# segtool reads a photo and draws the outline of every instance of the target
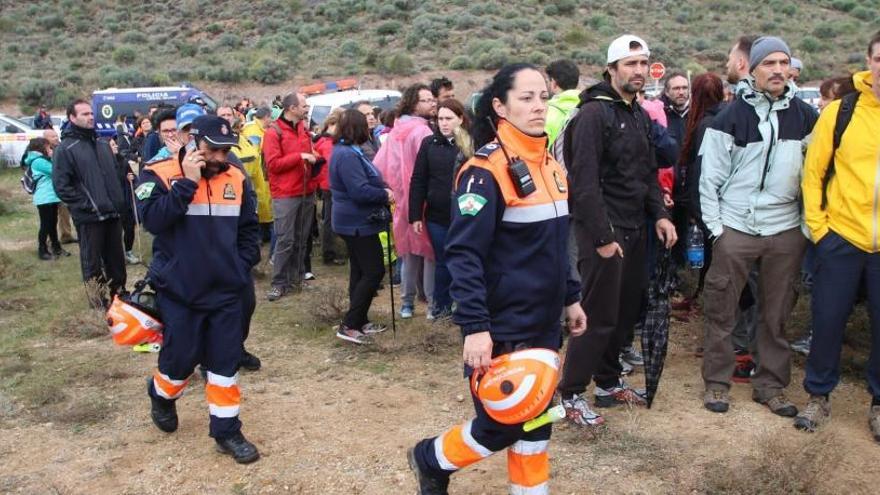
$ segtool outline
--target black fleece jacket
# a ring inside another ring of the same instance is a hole
[[[424,210],[424,220],[446,226],[450,225],[450,210],[455,164],[459,149],[456,145],[438,131],[432,135],[425,137],[421,144],[416,159],[410,185],[408,218],[410,223],[422,220]]]
[[[126,211],[126,201],[122,185],[125,174],[125,169],[113,153],[108,143],[98,139],[94,129],[81,128],[71,124],[62,134],[62,139],[53,156],[53,186],[58,196],[68,207],[75,224],[91,223],[119,217],[122,212]]]
[[[637,103],[624,101],[608,82],[601,82],[585,90],[581,95],[580,110],[572,121],[571,158],[569,169],[571,215],[579,231],[586,234],[585,242],[598,247],[615,241],[615,228],[638,229],[644,226],[646,215],[655,220],[670,217],[663,206],[661,191],[657,181],[654,146],[650,137],[651,128],[648,116]]]

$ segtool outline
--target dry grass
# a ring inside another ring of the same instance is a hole
[[[309,298],[311,301],[313,309],[312,314],[317,324],[321,325],[330,326],[335,325],[340,323],[348,309],[349,304],[347,291],[335,286],[320,287],[311,294]]]
[[[103,337],[107,337],[109,334],[108,328],[103,311],[91,309],[60,316],[51,321],[48,326],[50,334],[55,337],[65,339],[86,340]]]
[[[704,468],[703,482],[699,493],[716,494],[809,494],[829,493],[833,491],[823,485],[828,473],[836,470],[842,462],[845,446],[840,438],[828,429],[811,435],[793,435],[789,432],[779,432],[763,439],[760,444],[742,451],[751,453],[738,464],[727,459],[708,464]]]

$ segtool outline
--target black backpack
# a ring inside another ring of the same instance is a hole
[[[32,195],[34,194],[39,181],[42,177],[34,179],[32,168],[28,165],[24,167],[23,174],[20,179],[20,183],[22,188],[27,194]]]
[[[570,166],[566,163],[571,161],[572,155],[571,139],[573,132],[573,122],[580,112],[585,102],[582,101],[577,107],[570,112],[561,130],[553,144],[551,154],[567,171]],[[604,116],[603,137],[603,143],[610,143],[612,132],[619,125],[617,117],[613,107],[613,101],[598,100]],[[638,112],[645,126],[648,141],[650,146],[653,147],[654,143],[651,121],[646,112],[640,105],[637,105],[634,111]]]
[[[848,94],[841,98],[841,103],[836,118],[833,137],[833,144],[831,156],[826,172],[822,180],[822,186],[821,209],[825,211],[827,204],[827,189],[831,179],[835,173],[835,161],[834,156],[841,143],[842,136],[851,121],[860,93],[859,91]]]

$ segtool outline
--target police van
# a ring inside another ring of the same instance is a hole
[[[204,103],[207,109],[212,112],[216,111],[217,103],[204,92],[192,86],[183,85],[172,87],[156,87],[126,88],[120,89],[114,88],[96,91],[92,94],[92,105],[95,116],[95,128],[100,136],[110,137],[115,134],[115,122],[120,114],[132,118],[137,111],[146,116],[151,106],[163,104],[177,106],[190,102]]]

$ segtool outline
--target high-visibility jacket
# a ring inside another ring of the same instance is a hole
[[[498,133],[510,158],[518,157],[525,162],[537,190],[525,197],[519,197],[508,170],[508,162],[498,143],[493,141],[476,152],[473,158],[463,165],[458,177],[452,208],[452,220],[446,239],[446,264],[452,276],[451,293],[457,305],[453,319],[465,335],[489,330],[493,341],[523,341],[559,331],[559,315],[564,307],[580,300],[580,283],[570,278],[568,250],[568,184],[565,171],[550,155],[546,146],[546,137],[527,136],[505,120],[500,120]]]
[[[229,304],[240,304],[241,291],[251,282],[250,270],[260,259],[260,235],[256,212],[256,197],[244,173],[233,165],[209,179],[202,178],[197,182],[185,178],[177,157],[145,166],[140,174],[140,184],[136,191],[139,212],[146,230],[154,235],[152,260],[148,273],[156,290],[188,307],[199,310],[211,310]]]
[[[823,109],[816,124],[806,157],[802,186],[805,220],[813,241],[818,243],[830,229],[861,250],[871,253],[880,252],[880,102],[873,92],[870,70],[854,74],[853,79],[856,88],[860,93],[852,118],[841,138],[840,145],[834,153],[835,172],[827,186],[827,204],[825,210],[821,208],[823,182],[831,157],[835,124],[840,107],[840,100],[831,103]]]
[[[268,223],[273,221],[271,198],[269,191],[269,185],[265,178],[263,167],[262,156],[258,147],[253,144],[251,140],[242,133],[239,138],[239,144],[234,151],[242,163],[245,171],[250,179],[257,197],[257,211],[259,223]]]

